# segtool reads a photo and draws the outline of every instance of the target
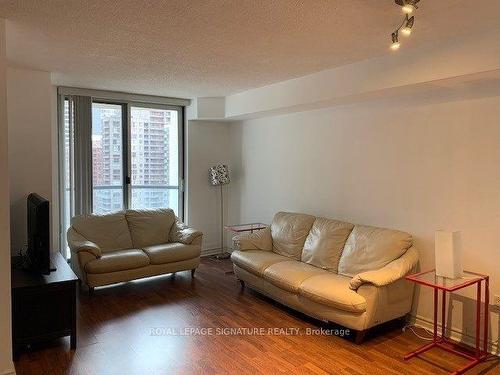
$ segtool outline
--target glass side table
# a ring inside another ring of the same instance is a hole
[[[436,275],[435,270],[432,270],[411,275],[406,276],[406,280],[425,286],[430,287],[434,289],[433,341],[404,356],[404,360],[408,360],[426,351],[436,347],[461,356],[469,360],[467,364],[451,374],[461,374],[470,369],[485,359],[488,355],[488,317],[489,295],[489,276],[468,271],[464,271],[462,278],[452,279]],[[456,350],[453,346],[454,342],[452,340],[445,337],[446,319],[446,293],[456,291],[475,284],[477,289],[476,300],[476,327],[475,350],[468,353]],[[438,334],[438,294],[441,290],[442,297],[441,320],[441,335]],[[482,285],[484,280],[484,299],[485,309],[483,322],[481,322],[481,315]],[[481,335],[481,323],[483,327],[483,348],[481,349],[480,341]]]
[[[228,225],[224,226],[224,230],[238,234],[240,233],[247,232],[253,233],[255,231],[267,228],[269,226],[268,225],[261,223],[247,223],[249,224],[244,224]],[[227,274],[234,273],[234,271],[229,271],[225,273]]]
[[[264,229],[268,227],[266,224],[260,223],[250,223],[248,224],[227,225],[224,228],[225,230],[230,231],[236,233],[249,232],[253,233],[254,231]]]
[[[245,224],[227,225],[223,228],[227,231],[232,232],[236,234],[247,232],[253,233],[255,231],[261,230],[266,228],[269,226],[268,225],[261,223],[247,223],[249,224]]]

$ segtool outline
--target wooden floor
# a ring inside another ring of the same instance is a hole
[[[78,325],[78,348],[70,352],[68,339],[60,340],[23,354],[16,364],[17,374],[101,374],[105,375],[148,374],[410,374],[444,374],[464,363],[462,359],[437,349],[408,362],[402,360],[403,355],[423,343],[408,331],[404,333],[395,325],[385,326],[361,345],[355,345],[351,339],[325,335],[305,335],[306,329],[332,328],[281,306],[247,288],[242,292],[233,274],[226,274],[231,268],[230,262],[205,258],[192,281],[190,271],[97,289],[92,298],[82,291],[79,298]],[[216,335],[218,328],[242,328],[289,328],[300,329],[300,335]],[[495,357],[469,373],[474,374],[500,374],[499,359]],[[194,335],[179,335],[185,327],[212,329],[213,335],[204,335],[201,331]]]

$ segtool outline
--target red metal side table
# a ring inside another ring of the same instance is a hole
[[[451,279],[436,275],[435,270],[433,270],[406,276],[406,279],[415,283],[433,288],[434,290],[434,312],[433,341],[412,352],[405,355],[404,359],[408,360],[426,351],[436,347],[461,356],[469,360],[469,363],[451,374],[461,374],[470,369],[485,359],[488,355],[488,317],[489,295],[489,276],[467,271],[466,270],[461,278]],[[476,311],[476,327],[475,350],[468,353],[456,350],[453,346],[454,342],[452,340],[445,337],[446,311],[446,292],[453,292],[466,287],[474,285],[477,284]],[[481,328],[481,302],[482,298],[481,294],[483,280],[484,282],[484,319],[482,323],[484,331],[483,336],[483,346],[482,351],[480,346]],[[441,331],[441,335],[438,334],[438,291],[442,290]]]

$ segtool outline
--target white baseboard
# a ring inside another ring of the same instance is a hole
[[[475,347],[475,337],[468,335],[464,334],[461,330],[455,327],[450,328],[452,329],[446,328],[450,333],[450,338],[456,341],[464,344],[471,347]],[[419,315],[415,316],[411,316],[410,320],[414,325],[433,331],[433,321],[429,319]],[[500,355],[498,341],[494,342],[490,339],[488,345],[488,350],[490,354],[496,355]],[[438,330],[440,333],[441,326],[438,322]]]
[[[1,375],[16,375],[16,373],[15,368],[13,363],[12,361],[9,367],[11,368],[3,372],[1,372]]]
[[[206,257],[215,255],[221,253],[221,248],[219,247],[220,248],[203,249],[201,252],[201,257]],[[225,251],[231,252],[231,249],[225,249]]]

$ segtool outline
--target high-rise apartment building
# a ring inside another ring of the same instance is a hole
[[[116,211],[123,209],[123,184],[124,180],[123,169],[123,163],[121,107],[116,105],[105,105],[95,104],[93,107],[92,138],[93,168],[93,213],[100,213]]]
[[[131,181],[132,207],[139,208],[148,208],[169,207],[169,194],[166,188],[169,184],[170,159],[169,150],[170,111],[138,108],[133,108],[131,116],[131,132],[130,136],[131,152]]]

